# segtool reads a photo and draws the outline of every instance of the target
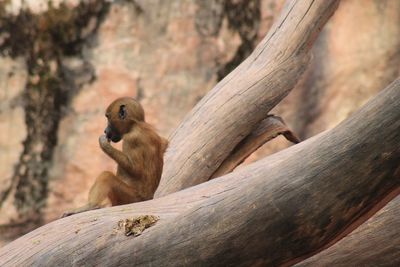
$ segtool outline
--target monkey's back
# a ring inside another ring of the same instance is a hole
[[[136,189],[140,193],[142,200],[152,199],[155,191],[157,188],[162,174],[163,164],[163,156],[168,144],[167,140],[158,135],[154,129],[148,124],[143,122],[134,127],[138,127],[133,131],[125,138],[124,138],[122,150],[130,159],[135,165],[139,167],[141,173],[140,177],[134,177],[118,167],[117,176],[119,176],[128,184]]]

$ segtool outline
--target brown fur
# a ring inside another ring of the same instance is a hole
[[[108,119],[108,125],[105,131],[106,135],[100,136],[99,143],[102,150],[118,164],[116,175],[111,172],[106,171],[100,174],[97,178],[89,193],[88,204],[82,207],[64,213],[63,217],[88,210],[142,201],[152,199],[160,180],[163,166],[163,156],[168,144],[166,140],[158,135],[152,127],[145,122],[143,109],[139,102],[131,98],[125,97],[116,100],[110,104],[106,111],[106,116]],[[111,146],[110,141],[118,142],[122,137],[122,152]]]

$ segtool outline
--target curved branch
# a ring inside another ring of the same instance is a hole
[[[63,266],[67,265],[148,266],[227,266],[272,265],[293,264],[336,241],[367,219],[367,215],[392,199],[400,188],[400,80],[397,80],[359,111],[333,129],[243,168],[233,173],[164,197],[145,202],[88,212],[59,220],[44,226],[3,247],[0,251],[0,266]],[[160,220],[137,237],[126,236],[124,231],[118,230],[118,222],[135,214],[160,216]]]
[[[214,173],[211,177],[211,179],[218,177],[231,172],[255,151],[259,148],[266,143],[279,135],[283,135],[289,141],[296,143],[300,142],[299,138],[288,128],[280,117],[272,115],[270,115],[260,123],[257,128],[252,132],[237,145],[232,152],[223,162]]]
[[[196,106],[186,118],[171,137],[169,149],[166,154],[163,175],[155,196],[159,197],[207,181],[239,142],[253,130],[267,116],[268,112],[286,96],[295,85],[306,68],[309,61],[309,50],[319,32],[327,20],[336,10],[339,0],[304,0],[302,1],[289,1],[280,17],[272,27],[268,34],[248,58],[211,90]]]

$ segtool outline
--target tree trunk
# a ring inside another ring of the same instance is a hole
[[[26,235],[4,247],[0,252],[0,266],[13,266],[44,265],[51,266],[76,265],[138,266],[142,265],[165,266],[187,266],[206,265],[210,266],[287,265],[293,264],[333,243],[360,224],[400,192],[400,150],[398,146],[400,139],[400,79],[398,79],[360,110],[335,128],[232,173],[191,188],[154,200],[80,214],[48,224]],[[159,215],[160,220],[138,237],[127,237],[118,227],[119,220],[128,218],[136,214]]]
[[[295,85],[309,62],[309,49],[323,26],[336,9],[339,2],[338,0],[314,1],[289,1],[280,17],[272,27],[268,34],[247,59],[213,88],[196,106],[171,137],[170,146],[165,158],[165,164],[161,181],[155,196],[159,197],[207,181],[239,142],[253,131],[261,121],[267,117],[269,111],[286,96]]]

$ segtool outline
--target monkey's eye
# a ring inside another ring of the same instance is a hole
[[[126,115],[126,107],[125,105],[121,105],[119,111],[119,118],[121,119],[125,119]]]

